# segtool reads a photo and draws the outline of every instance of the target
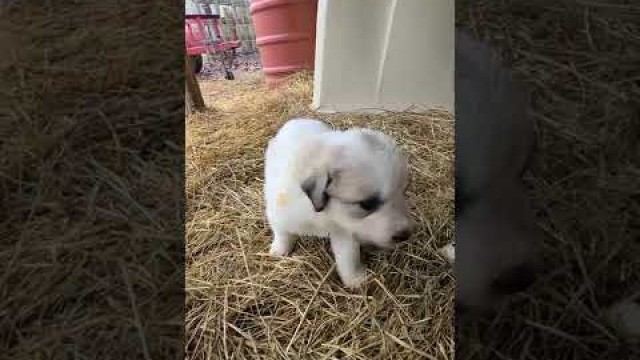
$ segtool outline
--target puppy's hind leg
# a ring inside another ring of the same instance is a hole
[[[336,268],[339,276],[344,284],[349,288],[353,289],[359,287],[366,279],[366,272],[361,262],[360,253],[360,244],[350,236],[336,236],[331,233],[331,245],[334,255],[336,263]]]
[[[273,238],[270,250],[270,254],[276,256],[285,256],[291,253],[294,247],[296,242],[295,238],[292,234],[285,232],[272,229],[273,233]]]

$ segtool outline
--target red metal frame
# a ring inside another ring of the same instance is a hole
[[[232,39],[226,41],[222,38],[222,34],[220,26],[220,17],[217,15],[185,15],[185,44],[188,55],[198,55],[208,53],[224,52],[233,51],[241,45],[234,30],[232,34]],[[211,28],[214,30],[214,37],[210,36],[208,29]]]

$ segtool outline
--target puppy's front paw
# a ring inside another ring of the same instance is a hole
[[[276,243],[278,242],[273,242],[271,245],[270,251],[270,255],[275,256],[286,256],[290,254],[292,249],[288,246],[284,246],[287,244]]]
[[[271,248],[268,253],[272,256],[286,256],[290,254],[291,250],[282,247],[275,243],[273,243],[272,245],[271,243]]]
[[[368,279],[367,272],[363,269],[359,271],[352,274],[346,275],[341,276],[342,281],[345,286],[350,289],[353,290],[360,288]]]
[[[286,256],[290,254],[295,246],[295,242],[293,238],[290,234],[284,233],[275,233],[271,246],[270,251],[271,256]]]

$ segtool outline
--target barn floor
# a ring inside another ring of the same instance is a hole
[[[186,319],[188,359],[386,359],[453,359],[453,299],[454,285],[451,266],[437,253],[437,249],[451,241],[453,234],[453,122],[451,114],[436,112],[430,114],[346,115],[318,115],[309,110],[311,95],[311,78],[303,75],[293,79],[289,86],[277,92],[269,92],[263,87],[259,73],[240,74],[237,81],[202,81],[201,88],[210,110],[188,117],[186,137],[187,147],[186,177],[187,217],[186,282],[187,286]],[[299,242],[291,257],[280,259],[268,256],[270,233],[264,219],[262,193],[263,152],[268,140],[285,121],[295,116],[314,116],[328,121],[340,128],[362,125],[380,129],[396,137],[408,154],[411,168],[410,194],[413,214],[421,224],[415,238],[392,252],[367,253],[366,264],[374,276],[362,290],[345,291],[335,272],[328,243],[311,239]]]
[[[489,322],[460,324],[461,336],[457,338],[456,355],[458,359],[518,359],[537,360],[560,359],[640,359],[640,347],[622,336],[608,325],[604,315],[611,304],[640,294],[640,246],[637,220],[640,216],[638,170],[638,109],[640,105],[640,88],[638,84],[638,55],[640,48],[640,28],[637,21],[638,9],[629,3],[599,2],[506,2],[461,0],[456,2],[456,26],[468,29],[475,37],[491,41],[511,63],[516,72],[529,84],[532,91],[531,113],[536,125],[536,150],[526,180],[542,238],[540,244],[544,273],[534,287],[514,300],[513,310]]]
[[[307,109],[311,94],[309,79],[302,78],[280,93],[269,93],[261,86],[259,73],[239,76],[239,82],[202,81],[203,93],[212,110],[187,119],[187,349],[190,359],[381,359],[454,358],[452,268],[434,251],[453,237],[452,181],[453,121],[444,114],[387,116],[317,116],[340,126],[367,123],[396,135],[412,157],[414,212],[423,225],[417,239],[392,253],[376,253],[366,262],[377,276],[360,292],[345,292],[331,269],[331,256],[325,244],[303,241],[290,259],[273,259],[266,255],[270,237],[262,213],[262,153],[267,140],[284,120],[297,115],[315,115]],[[536,125],[537,150],[525,179],[543,238],[540,243],[545,272],[531,290],[515,298],[509,311],[488,322],[458,323],[460,331],[455,348],[457,359],[515,359],[538,360],[561,359],[640,359],[640,347],[622,338],[602,318],[610,304],[638,294],[640,270],[637,220],[640,216],[638,170],[638,110],[640,98],[637,67],[640,31],[630,15],[633,5],[608,6],[603,3],[563,8],[555,3],[467,1],[456,3],[457,24],[503,48],[516,70],[533,88],[532,114]]]

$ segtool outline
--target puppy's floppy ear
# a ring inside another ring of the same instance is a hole
[[[327,172],[322,172],[324,173],[311,175],[300,185],[302,189],[311,201],[316,212],[320,212],[324,210],[329,200],[329,196],[326,190],[331,182],[331,178]]]

